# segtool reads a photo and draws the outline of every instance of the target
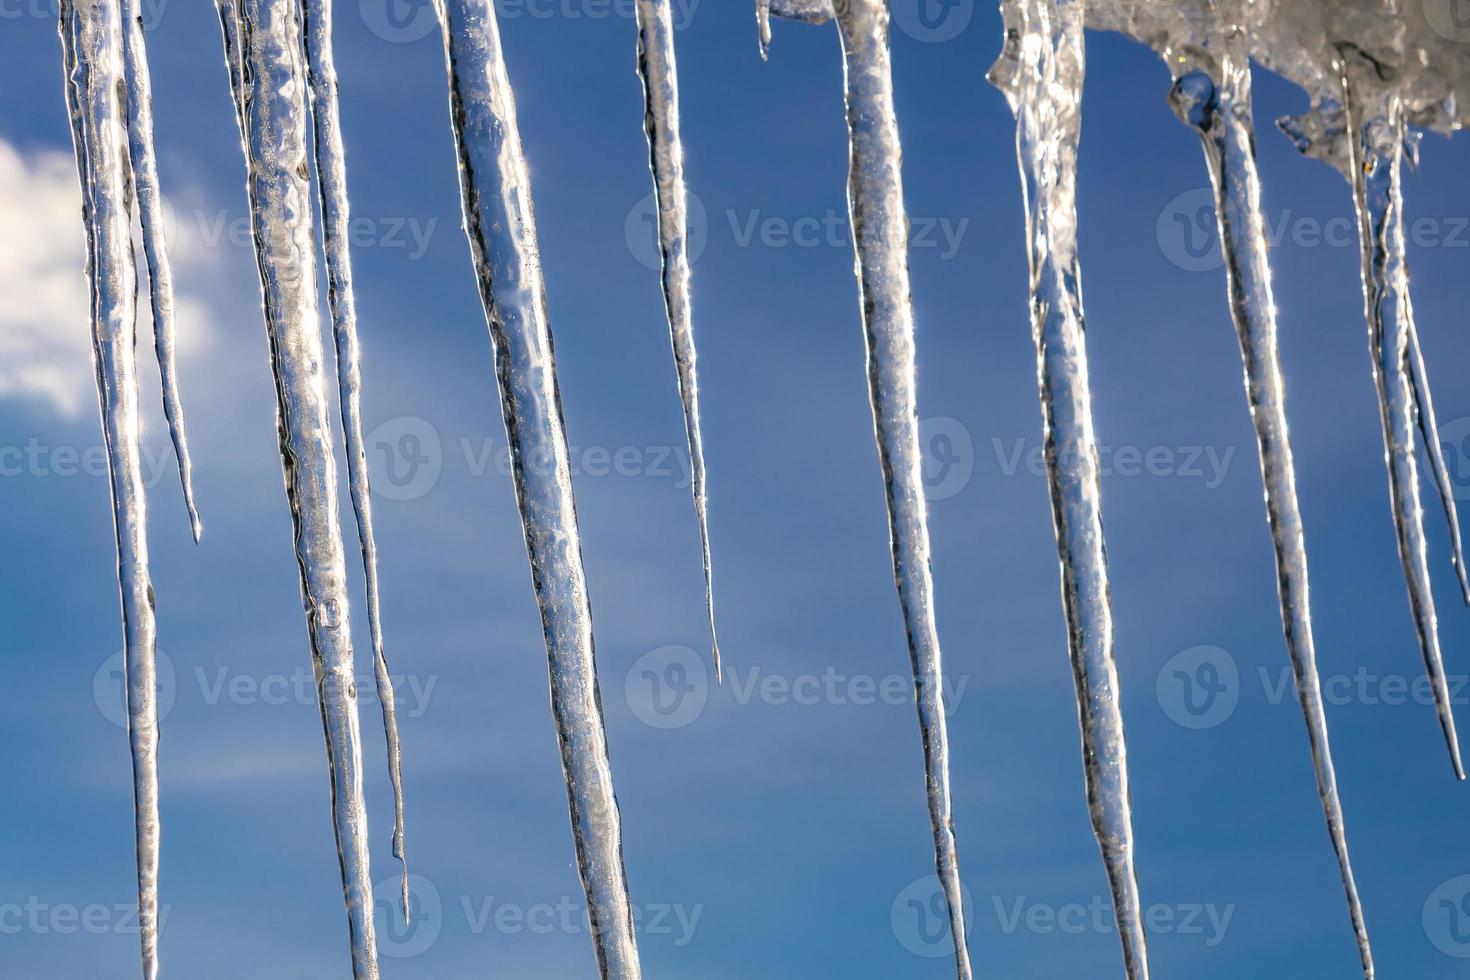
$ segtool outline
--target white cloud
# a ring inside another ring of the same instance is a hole
[[[0,398],[17,398],[48,406],[62,415],[75,417],[89,410],[95,401],[88,306],[89,291],[85,276],[85,236],[81,221],[80,189],[71,152],[50,151],[24,153],[0,139],[0,313]],[[183,360],[198,354],[208,347],[210,320],[204,300],[188,290],[188,284],[209,261],[195,230],[170,221],[167,236],[175,283],[178,357]],[[151,328],[145,276],[140,289],[139,348],[141,357],[151,352]]]

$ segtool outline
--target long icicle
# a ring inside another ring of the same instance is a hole
[[[757,0],[757,16],[761,57],[769,55],[771,14],[810,24],[836,19],[844,60],[846,118],[850,136],[848,201],[855,248],[874,431],[887,500],[892,559],[915,685],[915,700],[923,743],[926,793],[934,844],[936,874],[946,900],[959,980],[972,978],[952,805],[941,649],[935,620],[930,546],[918,424],[915,331],[908,261],[908,221],[903,200],[900,138],[895,111],[889,39],[890,14],[886,0],[848,0],[834,5],[828,0]]]
[[[346,904],[354,980],[378,980],[367,825],[363,794],[355,664],[348,613],[347,573],[339,519],[337,481],[322,344],[307,140],[306,75],[301,53],[301,27],[293,0],[245,0],[240,9],[240,39],[246,89],[244,98],[249,198],[278,403],[280,447],[331,777],[333,817]]]
[[[1410,374],[1415,395],[1416,417],[1420,434],[1424,440],[1431,470],[1449,532],[1451,559],[1456,571],[1464,602],[1470,606],[1470,574],[1467,570],[1455,496],[1455,489],[1438,435],[1438,424],[1424,358],[1421,348],[1410,294],[1405,292],[1405,304],[1409,325]]]
[[[1003,5],[1006,27],[1005,51],[989,77],[1005,94],[1015,115],[1031,274],[1031,312],[1044,424],[1044,453],[1061,567],[1062,592],[1078,703],[1090,814],[1109,880],[1129,980],[1146,980],[1150,970],[1134,858],[1130,792],[1101,509],[1098,453],[1092,414],[1077,245],[1076,168],[1085,60],[1083,28],[1085,4],[1079,0],[1007,0]]]
[[[1441,650],[1425,540],[1416,453],[1416,393],[1412,376],[1412,325],[1403,223],[1401,178],[1405,132],[1403,109],[1399,96],[1384,92],[1368,107],[1366,86],[1361,89],[1351,76],[1358,68],[1345,53],[1343,82],[1351,136],[1351,180],[1359,223],[1364,301],[1375,385],[1378,394],[1397,543],[1421,651],[1434,694],[1436,708],[1456,778],[1464,780],[1465,776]]]
[[[657,202],[663,290],[691,460],[692,492],[700,533],[708,617],[717,681],[722,679],[722,666],[715,626],[711,554],[707,514],[706,476],[700,421],[696,353],[693,334],[689,255],[687,249],[687,199],[679,118],[679,95],[671,0],[638,0],[635,7],[638,26],[638,68],[645,95],[645,129]]]
[[[244,89],[242,55],[240,44],[240,21],[237,0],[215,0],[218,17],[220,21],[224,54],[232,102],[236,111],[236,120],[243,139],[245,127],[244,108]]]
[[[321,203],[329,304],[333,323],[341,416],[345,437],[349,482],[365,575],[367,612],[374,657],[376,689],[384,725],[395,814],[392,849],[402,866],[401,896],[405,922],[409,915],[409,879],[405,851],[404,808],[396,701],[385,655],[381,626],[377,552],[373,528],[369,474],[362,424],[360,354],[349,242],[350,213],[336,74],[332,45],[332,0],[302,0],[301,7],[312,106],[319,198]]]
[[[552,710],[562,756],[579,872],[585,890],[596,959],[603,980],[638,980],[641,971],[623,858],[620,817],[614,790],[596,671],[593,631],[573,495],[570,466],[529,177],[494,9],[489,0],[434,0],[443,30],[466,231],[492,343],[503,416],[511,452],[514,485],[546,641]]]
[[[137,274],[132,243],[128,184],[127,109],[123,102],[125,68],[119,6],[109,0],[61,0],[59,22],[67,94],[87,234],[93,350],[101,418],[106,447],[116,540],[124,638],[126,702],[132,766],[142,972],[146,980],[158,976],[158,888],[160,835],[154,597],[149,570],[145,487],[142,475],[135,343]]]
[[[202,527],[192,485],[192,465],[186,436],[184,415],[178,384],[175,349],[175,316],[172,274],[167,252],[162,199],[158,176],[152,112],[152,92],[140,0],[121,0],[131,170],[139,211],[143,245],[148,271],[156,359],[159,365],[164,409],[195,543],[200,541]]]
[[[938,877],[947,901],[959,979],[972,977],[952,806],[941,650],[935,620],[930,546],[917,409],[915,331],[908,262],[908,222],[903,200],[900,140],[895,109],[888,33],[890,16],[886,0],[853,0],[837,5],[837,23],[844,57],[845,101],[850,140],[848,199],[855,246],[874,430],[888,504],[893,567],[907,636],[924,752],[925,780]]]
[[[1365,980],[1374,978],[1372,950],[1351,863],[1321,693],[1310,608],[1309,570],[1288,425],[1266,231],[1256,159],[1249,52],[1238,2],[1219,0],[1212,12],[1219,16],[1211,38],[1217,56],[1177,78],[1169,99],[1180,119],[1199,133],[1215,193],[1219,235],[1226,261],[1227,294],[1242,356],[1246,394],[1257,439],[1269,527],[1273,541],[1284,632],[1309,741],[1320,801],[1341,874]]]

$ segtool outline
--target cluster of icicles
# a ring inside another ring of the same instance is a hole
[[[1392,507],[1414,620],[1456,774],[1463,775],[1438,640],[1420,500],[1417,443],[1421,437],[1448,521],[1461,588],[1470,602],[1456,516],[1407,288],[1400,185],[1412,124],[1457,130],[1463,52],[1394,0],[1192,0],[1178,5],[1111,0],[1004,0],[1005,50],[989,75],[1015,111],[1047,467],[1081,727],[1087,800],[1113,894],[1128,977],[1149,976],[1133,839],[1076,243],[1076,177],[1086,26],[1123,31],[1156,48],[1174,72],[1171,106],[1202,137],[1226,257],[1226,283],[1259,450],[1285,630],[1325,817],[1339,864],[1365,977],[1373,977],[1371,948],[1351,869],[1315,665],[1304,541],[1289,439],[1251,113],[1251,57],[1300,82],[1314,98],[1312,112],[1281,125],[1306,153],[1336,163],[1349,178],[1360,218],[1365,308],[1389,470]],[[332,804],[356,980],[378,977],[345,558],[318,304],[316,206],[320,214],[348,475],[366,581],[367,611],[395,799],[394,856],[404,859],[403,807],[394,703],[384,655],[361,404],[346,178],[328,0],[216,0],[242,147],[278,404],[280,446],[331,776]],[[528,173],[494,10],[488,0],[434,0],[443,31],[466,232],[492,341],[518,505],[547,642],[552,710],[562,751],[574,839],[600,975],[625,980],[641,976],[594,661],[593,639]],[[154,598],[149,576],[135,353],[138,274],[131,235],[136,201],[168,422],[196,540],[200,532],[173,358],[174,316],[152,131],[150,83],[138,0],[61,0],[60,33],[87,235],[94,353],[113,498],[122,594],[144,975],[157,977],[159,836]],[[914,676],[938,879],[947,898],[959,978],[971,977],[955,838],[916,403],[914,325],[885,0],[756,0],[761,53],[768,53],[772,15],[814,23],[835,21],[843,52],[851,160],[849,194],[876,440],[887,491],[895,573]],[[657,207],[664,297],[691,455],[712,641],[713,599],[698,403],[673,24],[669,0],[637,0],[637,50]]]

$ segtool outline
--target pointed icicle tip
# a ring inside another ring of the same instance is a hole
[[[809,24],[821,24],[836,18],[835,0],[757,0],[756,11],[759,34],[760,53],[762,60],[768,60],[771,37],[770,19],[772,15]]]

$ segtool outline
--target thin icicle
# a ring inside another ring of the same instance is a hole
[[[217,11],[221,26],[224,54],[232,101],[236,111],[236,121],[243,137],[245,128],[244,89],[242,55],[240,44],[240,21],[237,0],[215,0]]]
[[[493,347],[503,415],[511,452],[514,485],[547,646],[552,709],[563,762],[578,865],[587,899],[592,938],[601,976],[607,980],[638,980],[641,971],[623,858],[620,817],[613,785],[596,671],[593,632],[572,488],[569,454],[557,381],[544,280],[539,255],[530,182],[494,10],[489,0],[434,0],[443,29],[466,231]]]
[[[1311,620],[1308,563],[1289,435],[1264,213],[1256,161],[1249,50],[1238,3],[1222,0],[1210,11],[1220,17],[1209,37],[1214,52],[1196,51],[1193,59],[1199,66],[1178,76],[1169,99],[1181,119],[1200,134],[1215,193],[1219,235],[1226,261],[1227,293],[1242,355],[1247,399],[1257,439],[1269,527],[1274,546],[1282,618],[1298,696],[1306,724],[1319,795],[1343,883],[1365,980],[1374,978],[1372,951],[1351,863],[1323,705]]]
[[[145,980],[158,976],[158,888],[160,836],[154,597],[149,570],[145,487],[142,474],[135,343],[137,274],[132,243],[122,25],[118,6],[106,0],[62,0],[59,6],[67,101],[71,117],[87,238],[94,364],[107,457],[115,528],[123,622],[127,712],[132,765],[142,970]]]
[[[855,245],[874,429],[887,498],[893,566],[907,636],[924,752],[925,780],[938,879],[945,894],[959,980],[971,978],[956,838],[953,823],[941,650],[935,621],[930,546],[917,411],[915,333],[908,261],[908,221],[903,201],[900,140],[895,111],[888,32],[890,15],[885,0],[848,0],[836,6],[835,15],[844,58],[846,115],[850,136],[848,198]],[[822,13],[806,0],[758,4],[758,16],[764,26],[771,12],[807,22],[820,21]]]
[[[1414,381],[1412,312],[1409,300],[1403,219],[1401,178],[1405,132],[1402,102],[1397,95],[1385,92],[1370,97],[1369,90],[1354,83],[1348,74],[1356,71],[1350,51],[1344,55],[1343,86],[1352,138],[1352,185],[1360,229],[1364,299],[1375,385],[1378,393],[1397,542],[1421,651],[1434,693],[1436,707],[1456,778],[1465,778],[1439,639],[1421,507],[1415,435],[1418,408]]]
[[[1002,5],[1006,27],[1005,50],[989,77],[1005,94],[1015,114],[1031,273],[1031,311],[1044,423],[1045,459],[1061,567],[1062,591],[1078,703],[1090,813],[1109,879],[1129,980],[1144,980],[1149,974],[1146,940],[1134,862],[1130,792],[1100,501],[1099,461],[1091,407],[1079,265],[1077,253],[1076,170],[1085,61],[1083,27],[1085,10],[1082,0],[1008,0]]]
[[[662,284],[691,460],[692,491],[700,533],[709,626],[717,681],[723,677],[714,617],[711,553],[707,517],[706,477],[699,412],[696,352],[693,336],[689,257],[687,251],[687,209],[683,146],[680,135],[678,82],[671,0],[637,0],[638,42],[638,68],[645,95],[645,127],[658,211],[658,231],[662,263]]]
[[[280,446],[331,776],[333,816],[345,897],[355,980],[375,980],[379,975],[376,956],[367,821],[364,806],[354,657],[349,623],[346,564],[339,522],[337,481],[321,335],[307,141],[306,74],[301,52],[301,26],[293,0],[245,0],[240,9],[240,49],[242,53],[249,198],[277,394]]]
[[[1437,490],[1449,531],[1452,562],[1456,570],[1464,602],[1470,606],[1470,576],[1467,571],[1453,483],[1438,435],[1438,424],[1410,296],[1405,292],[1405,306],[1409,324],[1410,373],[1415,396],[1416,416],[1420,433],[1424,440]]]
[[[144,251],[148,268],[155,351],[159,365],[164,407],[195,543],[199,543],[202,528],[192,486],[192,466],[185,429],[185,421],[178,385],[175,350],[175,316],[172,274],[166,246],[162,199],[158,178],[152,112],[152,92],[140,0],[121,0],[128,122],[133,181],[139,210]]]
[[[345,437],[350,489],[366,580],[366,604],[374,655],[376,690],[381,706],[395,811],[392,851],[402,864],[401,899],[406,922],[409,916],[409,877],[405,853],[404,808],[396,701],[385,655],[381,627],[377,554],[373,528],[368,464],[362,428],[360,354],[349,242],[350,212],[332,40],[332,0],[302,0],[301,6],[312,106],[319,196],[322,210],[329,303],[333,322],[341,415]]]

